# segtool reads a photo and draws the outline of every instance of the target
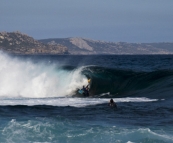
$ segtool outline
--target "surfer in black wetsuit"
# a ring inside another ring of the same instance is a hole
[[[84,85],[82,89],[83,91],[83,95],[85,96],[89,96],[89,85],[91,81],[91,79],[88,79],[88,85],[85,87]]]
[[[117,107],[117,106],[113,99],[110,99],[109,106],[114,107],[118,108]]]
[[[86,95],[89,96],[89,88],[91,80],[92,79],[88,79],[88,85],[84,88],[86,88]]]
[[[86,89],[84,85],[82,89],[84,91],[83,94],[85,97],[86,95]]]
[[[89,85],[87,85],[86,88],[86,93],[88,97],[89,95]]]
[[[86,88],[84,85],[82,90],[84,91],[83,95],[85,96],[89,96],[89,88],[87,84]]]

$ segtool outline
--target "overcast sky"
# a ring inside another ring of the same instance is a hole
[[[122,42],[173,42],[173,0],[0,0],[0,31],[6,31],[8,32],[19,31],[35,38],[35,39],[56,38],[81,37],[98,40],[117,42],[121,41]]]

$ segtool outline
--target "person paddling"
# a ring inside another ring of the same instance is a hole
[[[118,108],[117,107],[117,106],[113,99],[111,97],[109,104],[109,106],[114,107]]]

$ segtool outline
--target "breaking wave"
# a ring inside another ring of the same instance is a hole
[[[1,52],[0,55],[0,97],[25,97],[36,98],[53,97],[68,96],[73,95],[77,88],[80,88],[81,85],[86,84],[87,84],[87,78],[83,75],[80,74],[81,68],[75,69],[70,71],[63,68],[57,64],[50,64],[42,62],[36,63],[35,63],[30,60],[22,60],[18,58],[11,57]]]
[[[123,69],[109,68],[102,67],[96,66],[66,66],[59,62],[51,63],[43,61],[35,62],[31,59],[24,59],[16,57],[12,57],[1,52],[0,53],[0,97],[13,97],[36,98],[61,97],[82,96],[77,94],[77,89],[81,89],[83,85],[88,85],[87,81],[90,77],[91,81],[90,88],[90,96],[93,97],[137,97],[160,98],[172,97],[173,87],[173,70],[167,70],[145,71],[135,71]]]

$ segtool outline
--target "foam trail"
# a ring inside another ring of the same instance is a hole
[[[21,61],[23,60],[17,58],[13,58],[1,52],[0,53],[0,97],[29,97],[33,98],[54,97],[65,96],[72,95],[75,90],[83,85],[87,84],[87,78],[84,76],[80,74],[82,68],[77,69],[72,71],[67,71],[62,69],[57,65],[53,64],[51,65],[47,65],[44,63],[33,63],[32,61],[26,60]]]
[[[4,98],[6,99],[1,98],[0,103],[1,106],[12,105],[25,105],[30,106],[39,105],[43,105],[60,106],[65,106],[82,107],[89,106],[91,105],[104,104],[109,102],[109,99],[97,98],[71,98],[67,97],[69,98],[25,98],[16,98],[10,99]],[[116,103],[119,102],[148,102],[159,101],[156,99],[152,99],[141,97],[143,98],[114,98],[114,100]]]

